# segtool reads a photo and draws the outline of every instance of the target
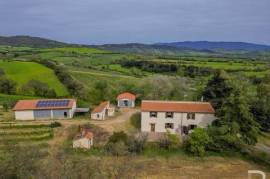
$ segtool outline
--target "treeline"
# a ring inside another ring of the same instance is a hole
[[[62,83],[63,83],[68,90],[70,94],[77,97],[81,99],[87,99],[87,97],[88,95],[86,90],[83,85],[74,79],[72,77],[65,68],[64,68],[56,63],[57,62],[46,60],[37,60],[34,62],[37,62],[53,70],[55,74],[61,82]]]
[[[185,65],[179,65],[167,63],[156,62],[143,60],[139,61],[134,61],[121,61],[117,63],[120,63],[122,67],[131,68],[137,68],[147,72],[156,73],[176,73],[181,74],[184,76],[190,77],[193,78],[200,76],[207,76],[211,75],[216,71],[212,68],[206,67],[189,66]]]
[[[121,66],[123,67],[130,68],[135,67],[140,69],[144,71],[157,73],[172,72],[177,72],[178,67],[174,64],[166,64],[160,63],[149,61],[121,61]]]

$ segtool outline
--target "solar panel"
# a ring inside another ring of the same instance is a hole
[[[68,106],[70,100],[40,100],[42,101],[38,101],[36,105],[36,107],[63,107]]]

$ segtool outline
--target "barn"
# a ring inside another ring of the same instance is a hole
[[[33,120],[54,119],[67,119],[72,118],[76,109],[76,100],[72,99],[42,99],[38,100],[19,100],[16,104],[13,110],[15,114],[15,119],[18,120]]]
[[[134,94],[127,92],[123,93],[122,93],[118,95],[117,99],[118,103],[118,107],[122,108],[126,108],[127,107],[131,108],[135,107],[135,103],[136,97]]]

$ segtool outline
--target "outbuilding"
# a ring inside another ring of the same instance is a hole
[[[127,107],[131,108],[135,107],[135,103],[136,97],[135,95],[129,92],[124,92],[126,93],[122,93],[118,95],[117,99],[118,103],[118,107],[123,108],[127,108]]]
[[[113,106],[110,106],[110,102],[108,101],[106,101],[101,103],[92,111],[91,116],[92,119],[101,120],[106,120],[104,119],[108,116],[112,116],[114,115],[114,111],[115,111]]]
[[[19,100],[16,104],[13,110],[15,114],[15,119],[18,120],[35,120],[54,119],[66,119],[73,118],[74,113],[76,109],[76,100],[72,99],[41,99],[39,100]]]
[[[88,129],[84,129],[80,132],[81,133],[76,136],[75,137],[73,141],[73,148],[81,148],[90,149],[92,147],[93,143],[93,133],[87,130]]]

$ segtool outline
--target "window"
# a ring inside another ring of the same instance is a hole
[[[195,113],[187,113],[187,119],[190,119],[195,120]]]
[[[189,125],[189,129],[192,130],[198,127],[196,126],[198,125]]]
[[[166,118],[173,118],[173,112],[166,112]]]
[[[165,123],[165,129],[169,129],[167,128],[171,129],[174,129],[174,124],[172,123]]]
[[[150,112],[150,117],[152,117],[156,118],[157,116],[157,112]]]

